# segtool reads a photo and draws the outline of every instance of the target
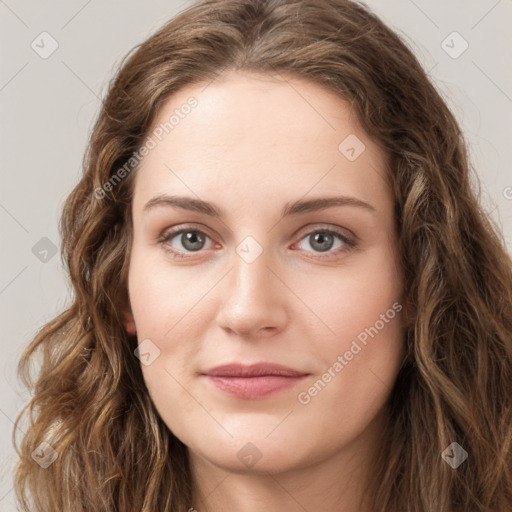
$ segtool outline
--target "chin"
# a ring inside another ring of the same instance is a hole
[[[308,466],[312,461],[312,455],[306,451],[298,452],[296,448],[302,444],[300,440],[292,441],[289,436],[285,438],[276,435],[274,439],[266,438],[268,432],[262,435],[247,436],[241,437],[237,436],[224,442],[213,440],[211,445],[194,447],[189,444],[189,454],[207,460],[212,464],[226,471],[242,474],[255,474],[280,473]]]

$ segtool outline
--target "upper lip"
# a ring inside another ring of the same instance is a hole
[[[273,376],[296,377],[308,375],[308,373],[290,368],[282,365],[263,362],[250,365],[246,365],[238,363],[225,364],[207,370],[201,373],[208,376],[225,377],[243,377],[266,376]]]

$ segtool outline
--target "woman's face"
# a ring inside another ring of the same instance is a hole
[[[147,389],[163,421],[196,458],[229,470],[279,471],[306,466],[344,452],[379,432],[383,409],[403,357],[402,283],[397,257],[392,195],[386,181],[386,155],[359,126],[349,103],[317,85],[289,77],[287,81],[234,72],[209,84],[186,87],[165,102],[152,126],[150,149],[137,172],[133,202],[134,233],[129,276],[130,311],[125,318],[126,329],[138,336],[141,365]],[[244,373],[248,366],[257,364],[258,375]],[[270,365],[280,365],[291,370],[283,372]],[[216,371],[222,365],[236,366]]]

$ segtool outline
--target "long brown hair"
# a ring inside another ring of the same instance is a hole
[[[40,329],[20,360],[19,371],[34,396],[17,417],[17,426],[28,411],[28,427],[17,451],[20,457],[16,475],[16,495],[24,510],[53,511],[187,511],[191,502],[191,478],[185,446],[170,432],[155,410],[143,381],[139,361],[133,353],[138,341],[125,332],[120,311],[128,304],[127,281],[132,229],[130,208],[136,165],[119,172],[143,144],[160,105],[185,85],[210,82],[226,70],[291,75],[320,84],[351,102],[363,127],[391,156],[390,178],[393,185],[408,322],[405,336],[406,356],[389,399],[389,422],[381,452],[375,455],[375,470],[369,491],[375,512],[512,511],[512,263],[498,229],[481,206],[471,183],[473,170],[459,125],[407,45],[364,5],[347,0],[204,0],[185,9],[125,57],[112,81],[92,132],[83,163],[83,176],[67,199],[61,217],[62,254],[74,293],[71,306]],[[455,441],[469,454],[467,460],[454,470],[440,454]],[[45,441],[55,450],[57,458],[44,469],[30,455]],[[30,365],[38,351],[43,356],[35,379],[31,376]]]

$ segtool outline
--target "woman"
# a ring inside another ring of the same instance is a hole
[[[41,329],[20,360],[20,372],[30,386],[29,365],[37,350],[45,355],[30,404],[31,423],[20,445],[15,489],[23,510],[48,510],[101,511],[338,510],[346,512],[507,511],[512,507],[512,264],[498,231],[483,211],[471,187],[467,149],[458,124],[406,45],[364,6],[345,0],[303,1],[204,0],[176,16],[125,59],[111,85],[91,137],[81,180],[67,200],[62,216],[63,252],[75,294],[72,306]]]

